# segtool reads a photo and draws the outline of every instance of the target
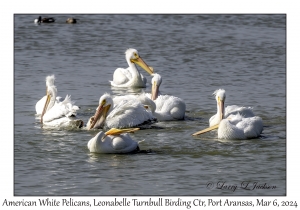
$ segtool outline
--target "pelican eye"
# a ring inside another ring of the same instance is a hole
[[[134,55],[137,59],[139,57],[137,53],[134,52]]]
[[[105,98],[102,102],[103,105],[106,104],[106,100]]]

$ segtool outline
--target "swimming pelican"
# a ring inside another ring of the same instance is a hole
[[[101,96],[99,101],[99,105],[94,116],[90,118],[87,124],[87,129],[98,128],[103,128],[105,124],[105,126],[109,128],[124,128],[135,127],[142,124],[155,120],[152,113],[148,112],[140,102],[136,99],[132,98],[125,100],[119,100],[118,104],[114,104],[112,97],[107,92],[105,94]]]
[[[227,106],[224,114],[224,106],[226,95],[224,89],[220,89],[213,92],[216,97],[217,105],[217,114],[211,117],[209,121],[210,127],[195,133],[192,135],[199,135],[212,130],[218,128],[218,139],[245,139],[256,138],[260,135],[263,130],[263,123],[260,117],[254,115],[252,108],[248,107],[240,107],[235,105],[231,106]]]
[[[41,121],[42,125],[48,126],[51,127],[68,127],[70,126],[75,127],[79,127],[79,128],[83,126],[83,121],[79,119],[76,118],[76,113],[79,108],[75,106],[73,101],[71,101],[71,96],[67,95],[63,102],[56,102],[57,88],[53,85],[49,86],[48,85],[46,99],[42,114],[41,115]]]
[[[47,92],[48,86],[52,86],[54,85],[55,77],[54,75],[51,75],[46,77],[46,95],[41,98],[36,104],[35,109],[36,109],[36,113],[37,115],[41,115],[43,110],[44,105],[46,101],[47,96]],[[58,98],[57,99],[58,101]]]
[[[94,137],[88,142],[87,146],[90,151],[90,152],[97,153],[124,153],[137,152],[140,150],[137,142],[132,139],[128,133],[131,133],[135,131],[139,130],[139,128],[121,129],[111,128],[113,129],[111,129],[105,133],[101,131]]]
[[[151,94],[146,94],[146,96],[151,100],[148,100],[145,98],[140,97],[141,100],[144,99],[144,101],[140,103],[150,106],[151,109],[155,117],[160,121],[179,120],[183,120],[185,116],[186,106],[185,102],[180,98],[174,96],[168,95],[161,95],[159,91],[159,88],[162,82],[162,79],[160,75],[156,73],[155,73],[151,75],[153,76],[153,77],[151,81],[152,85],[152,89]],[[150,102],[153,100],[154,104]]]
[[[110,81],[111,85],[115,87],[146,87],[146,84],[147,80],[138,70],[135,65],[136,63],[151,75],[153,72],[153,68],[149,67],[140,56],[137,50],[135,49],[129,48],[125,53],[125,57],[127,62],[129,66],[127,69],[121,68],[117,68],[114,72],[113,77],[113,81]]]
[[[255,116],[253,112],[251,107],[242,107],[235,105],[231,105],[226,107],[225,110],[225,114],[224,111],[224,107],[226,96],[225,90],[223,89],[218,89],[212,94],[214,95],[217,102],[217,113],[210,118],[209,121],[209,125],[212,126],[219,124],[222,119],[226,118],[230,115],[234,115],[238,113],[239,113],[245,118],[253,117]]]
[[[39,118],[43,111],[44,106],[47,98],[47,90],[49,86],[54,86],[55,76],[53,75],[51,75],[46,77],[46,95],[44,96],[37,102],[35,107],[36,111],[36,116]],[[63,102],[61,101],[62,97],[58,96],[56,98],[56,103]],[[75,105],[73,105],[75,107],[73,108],[79,110],[79,107]]]

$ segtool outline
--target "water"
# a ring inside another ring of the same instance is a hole
[[[33,21],[38,15],[14,15],[14,196],[39,195],[97,196],[108,195],[145,195],[149,196],[164,195],[175,196],[196,195],[286,195],[286,15],[90,15],[75,15],[79,20],[77,24],[66,24],[65,21],[70,15],[57,14],[53,16],[58,20],[53,24],[34,25]],[[153,149],[151,154],[110,155],[89,153],[87,142],[98,132],[84,130],[42,129],[39,122],[35,118],[35,104],[45,93],[45,79],[47,75],[55,74],[59,97],[71,94],[73,99],[81,108],[77,116],[86,123],[89,117],[93,115],[101,95],[107,92],[113,95],[134,94],[151,91],[151,77],[144,71],[139,69],[148,80],[148,86],[143,89],[116,89],[111,87],[108,81],[112,79],[113,71],[119,67],[127,67],[124,54],[126,48],[135,48],[149,65],[162,76],[161,93],[175,95],[185,100],[187,109],[185,120],[156,124],[163,129],[153,129],[141,130],[131,135],[136,141],[140,141],[140,149]],[[217,140],[215,131],[195,138],[190,135],[208,126],[208,120],[216,111],[216,102],[212,94],[218,88],[224,88],[227,94],[226,103],[254,107],[255,114],[262,117],[264,124],[264,131],[260,138],[240,141],[234,140]],[[242,190],[246,183],[253,187],[255,183],[271,186],[271,189]],[[230,186],[237,186],[236,190],[231,190]]]

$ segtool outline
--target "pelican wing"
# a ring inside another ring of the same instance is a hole
[[[255,117],[245,118],[244,117],[241,121],[236,124],[237,127],[243,130],[246,137],[247,138],[255,138],[259,136],[263,130],[263,123],[261,118],[257,116],[253,116]]]
[[[139,98],[135,95],[124,95],[120,96],[115,96],[113,99],[114,107],[116,107],[116,105],[117,105],[121,102],[125,100],[136,100]]]
[[[101,130],[99,133],[88,142],[87,147],[89,148],[90,152],[101,153],[128,153],[133,151],[137,149],[138,145],[137,141],[132,140],[130,136],[127,133],[116,136],[110,136],[112,135],[105,136],[105,135]]]
[[[136,126],[141,124],[149,120],[153,120],[154,118],[152,114],[145,109],[141,103],[137,100],[123,100],[118,103],[110,113],[107,117],[106,121],[106,125],[110,128],[123,128]]]
[[[80,109],[76,106],[74,106],[72,101],[71,100],[71,96],[67,95],[64,101],[56,103],[54,105],[51,109],[46,112],[43,118],[44,122],[47,122],[64,117],[67,117],[76,116],[76,113],[77,109]]]
[[[228,119],[223,119],[220,123],[218,131],[218,138],[223,139],[244,139],[257,138],[261,133],[263,129],[263,125],[262,120],[260,117],[256,116],[252,117],[244,118],[238,113],[237,115],[230,115]]]
[[[244,133],[243,129],[238,128],[237,126],[233,124],[230,120],[226,119],[224,119],[220,122],[218,130],[218,138],[221,139],[232,139],[241,140],[246,139],[246,137]]]
[[[78,109],[79,111],[79,107],[73,104],[76,103],[71,100],[71,95],[67,95],[65,99],[63,99],[65,100],[61,102],[64,107],[64,109],[63,107],[65,113],[64,114],[69,117],[70,116],[76,116],[77,112]]]
[[[138,143],[131,139],[130,135],[126,133],[119,136],[113,136],[112,139],[112,148],[113,148],[115,152],[122,153],[126,153],[131,152],[137,148],[138,144]]]
[[[162,121],[173,120],[183,120],[185,116],[186,106],[183,100],[180,98],[174,96],[168,95],[159,95],[157,99],[154,101],[156,105],[155,116],[156,116],[158,120]]]
[[[126,69],[122,68],[117,68],[114,73],[113,76],[113,81],[110,81],[111,85],[117,87],[127,87],[132,79],[132,73],[131,73],[129,68]]]
[[[239,113],[242,117],[246,118],[249,117],[253,117],[255,116],[253,112],[253,108],[251,107],[242,107],[235,105],[230,105],[225,108],[225,118],[226,118],[230,115],[235,115]]]

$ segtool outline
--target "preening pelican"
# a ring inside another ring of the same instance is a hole
[[[52,86],[54,85],[55,77],[54,75],[51,75],[46,77],[46,95],[44,96],[37,102],[35,107],[36,111],[36,115],[38,115],[38,116],[42,114],[45,103],[46,102],[48,86]],[[59,101],[58,99],[61,97],[57,98],[57,101]]]
[[[152,74],[153,77],[151,81],[152,85],[152,89],[151,94],[146,94],[146,95],[149,99],[153,100],[154,104],[149,100],[146,100],[143,102],[145,105],[149,105],[155,117],[160,121],[179,120],[183,120],[185,116],[186,106],[185,102],[180,98],[174,96],[168,95],[164,95],[160,94],[159,88],[162,82],[162,79],[160,75],[156,73]]]
[[[79,119],[76,118],[76,113],[79,108],[79,107],[74,105],[74,102],[71,101],[71,96],[67,95],[65,99],[61,102],[57,102],[56,99],[57,93],[57,89],[54,85],[50,85],[47,89],[47,94],[45,103],[41,116],[41,122],[44,126],[51,127],[79,127],[79,128],[83,126],[83,121]]]
[[[135,65],[136,63],[151,75],[153,72],[153,68],[149,67],[140,56],[137,50],[135,49],[129,48],[125,53],[125,57],[127,62],[129,66],[127,69],[122,68],[118,68],[114,71],[113,80],[114,81],[110,81],[111,85],[115,87],[146,87],[146,84],[147,80],[138,70]]]
[[[98,128],[103,128],[104,126],[110,128],[126,128],[135,127],[142,124],[155,120],[154,116],[144,108],[144,106],[137,100],[133,98],[129,98],[128,100],[119,100],[118,104],[114,104],[112,97],[107,92],[101,96],[99,101],[99,105],[94,116],[90,118],[87,124],[87,129]]]
[[[210,127],[195,133],[192,135],[199,135],[206,132],[210,131],[214,129],[218,129],[218,139],[245,139],[256,138],[260,135],[263,130],[263,123],[261,118],[253,114],[252,108],[248,107],[240,107],[235,105],[227,106],[224,114],[224,106],[226,95],[224,89],[220,89],[213,92],[216,97],[217,105],[217,114],[216,114],[210,118],[209,123]]]
[[[128,133],[131,133],[135,131],[139,130],[139,128],[121,129],[111,128],[113,129],[111,129],[105,133],[101,131],[94,137],[88,142],[87,146],[90,151],[90,152],[97,153],[126,153],[137,152],[140,150],[137,142],[132,139]]]
[[[53,75],[51,75],[46,77],[46,95],[41,98],[36,104],[35,108],[36,110],[36,114],[37,118],[39,118],[43,111],[44,106],[47,98],[47,94],[48,90],[47,92],[49,86],[54,86],[55,76]],[[61,101],[62,97],[58,96],[56,96],[56,100],[55,103],[63,102]],[[79,108],[78,106],[74,105],[73,104],[73,109],[74,109],[78,110]]]

